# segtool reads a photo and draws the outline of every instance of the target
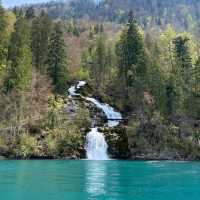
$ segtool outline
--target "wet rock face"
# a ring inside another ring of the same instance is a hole
[[[97,126],[101,126],[105,123],[106,119],[106,117],[102,110],[98,109],[95,105],[90,102],[85,102],[85,105],[88,110],[89,110],[90,114],[91,121],[92,127]]]
[[[128,140],[125,127],[122,125],[121,125],[117,127],[110,129],[112,128],[101,128],[100,131],[104,133],[106,140],[106,141],[108,144],[108,154],[109,154],[111,158],[118,159],[128,159],[130,156],[130,152],[128,142]]]

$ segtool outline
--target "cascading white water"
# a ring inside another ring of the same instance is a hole
[[[96,127],[94,128],[92,128],[90,132],[87,134],[86,139],[86,143],[85,147],[87,154],[87,158],[91,160],[105,160],[109,159],[108,155],[107,154],[107,150],[108,146],[105,140],[103,133],[98,132],[98,128]],[[107,126],[110,127],[114,127],[118,125],[120,120],[122,119],[122,117],[121,113],[114,111],[114,110],[110,105],[102,103],[97,100],[93,98],[88,97],[84,97],[77,93],[77,90],[86,85],[86,82],[84,81],[79,81],[77,85],[75,85],[71,86],[68,90],[70,97],[75,96],[80,96],[84,99],[94,104],[105,113],[108,122]]]
[[[79,95],[81,94],[76,93],[77,90],[86,85],[86,82],[84,81],[79,81],[77,85],[72,85],[68,90],[70,97]]]
[[[111,106],[107,104],[101,103],[95,99],[93,98],[86,97],[85,99],[93,103],[104,112],[108,121],[108,127],[114,127],[118,125],[120,120],[122,119],[122,117],[121,113],[114,111],[113,107],[111,107]]]
[[[86,143],[85,147],[87,154],[87,158],[91,160],[105,160],[109,159],[108,155],[107,154],[107,150],[108,146],[105,140],[105,138],[103,134],[98,131],[98,128],[92,128],[92,130],[87,134],[86,139]]]

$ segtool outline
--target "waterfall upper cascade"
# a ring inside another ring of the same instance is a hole
[[[91,129],[91,131],[87,134],[86,139],[86,143],[85,147],[87,154],[87,158],[91,160],[105,160],[109,159],[108,155],[107,154],[107,148],[108,146],[105,140],[105,138],[103,134],[98,131],[98,127],[96,127]],[[94,104],[105,113],[106,117],[108,121],[107,126],[110,127],[114,127],[118,125],[120,120],[122,119],[122,114],[114,110],[114,108],[107,104],[99,102],[99,101],[94,98],[87,97],[83,97],[81,94],[77,93],[77,90],[86,85],[86,81],[80,81],[75,85],[71,86],[68,90],[70,97],[76,96],[80,96],[84,99]]]

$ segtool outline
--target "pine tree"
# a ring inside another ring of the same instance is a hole
[[[98,36],[94,38],[89,47],[87,53],[84,53],[82,57],[82,66],[90,72],[90,78],[94,87],[98,92],[103,91],[101,90],[106,88],[105,87],[108,81],[110,74],[111,69],[113,65],[113,57],[112,52],[110,48],[106,46],[105,42],[106,38],[102,35],[98,35]]]
[[[184,107],[185,111],[190,112],[193,93],[192,91],[193,85],[193,81],[194,81],[192,77],[193,69],[192,60],[189,49],[188,44],[189,39],[187,37],[183,37],[179,36],[180,37],[175,38],[174,43],[174,50],[176,65],[175,74],[176,72],[178,78],[180,75],[180,80],[182,77],[182,84],[181,82],[182,87],[184,100],[184,104],[183,109]]]
[[[178,115],[183,113],[184,109],[185,98],[183,88],[183,80],[181,76],[177,74],[171,73],[173,74],[171,74],[166,86],[166,112],[167,116],[171,116]]]
[[[25,18],[28,20],[30,20],[34,18],[35,16],[35,11],[33,7],[33,6],[29,7],[28,7],[25,14]]]
[[[119,78],[121,85],[121,90],[123,94],[124,92],[124,104],[128,103],[130,93],[132,93],[131,89],[132,90],[135,90],[142,91],[142,82],[144,82],[145,78],[146,71],[145,56],[144,44],[142,36],[140,32],[139,31],[138,27],[134,18],[132,12],[130,12],[129,17],[129,21],[124,31],[122,32],[121,37],[119,41],[116,46],[116,53],[118,61],[119,74]],[[140,84],[140,88],[138,88],[139,86]]]
[[[25,19],[21,18],[19,18],[15,24],[15,29],[13,33],[12,34],[9,48],[8,53],[8,61],[7,78],[5,82],[6,91],[9,92],[14,89],[19,90],[24,90],[28,86],[30,78],[31,78],[31,64],[32,59],[31,59],[30,38],[30,32],[28,24]]]
[[[97,40],[95,49],[92,56],[92,61],[91,72],[92,72],[91,76],[93,79],[95,84],[95,88],[97,89],[101,87],[101,86],[104,82],[105,81],[104,78],[106,66],[106,57],[105,46],[104,39],[101,37],[100,36]]]
[[[173,51],[175,60],[175,65],[174,65],[170,75],[169,83],[167,86],[166,94],[167,104],[167,111],[168,115],[179,115],[184,113],[191,108],[192,96],[193,96],[192,91],[192,63],[189,51],[187,44],[188,40],[188,38],[184,38],[180,36],[179,36],[173,40],[174,47]]]
[[[5,14],[5,11],[1,4],[1,0],[0,2],[0,36],[1,38],[1,33],[2,33],[6,25],[5,16],[4,18]]]
[[[43,12],[42,12],[39,17],[35,18],[32,23],[31,38],[32,38],[31,45],[32,52],[33,56],[33,64],[42,72],[46,72],[46,66],[48,51],[49,39],[51,34],[52,24],[52,23],[48,16]]]
[[[199,97],[200,97],[200,57],[199,57],[195,65],[194,73],[195,81],[194,80],[195,86],[195,95]]]
[[[48,57],[48,61],[49,69],[48,69],[50,77],[52,78],[53,83],[55,87],[55,91],[61,94],[65,92],[66,88],[68,72],[67,74],[67,72],[66,49],[63,36],[62,26],[59,22],[55,24],[53,31],[50,38],[50,41],[48,49],[49,49]]]
[[[15,7],[13,8],[13,12],[18,20],[18,18],[23,18],[24,16],[24,10],[20,7]]]
[[[193,85],[192,91],[191,92],[190,105],[189,114],[193,117],[197,119],[199,119],[200,113],[200,58],[198,58],[195,64],[193,72],[193,76],[190,78],[194,80]]]
[[[192,67],[192,60],[190,54],[189,49],[187,45],[187,44],[189,40],[187,37],[182,37],[180,36],[176,38],[175,39],[173,43],[174,43],[174,50],[175,58],[177,66],[177,68],[175,69],[179,70],[179,71],[183,77],[183,79],[186,81],[187,85],[191,77]]]
[[[5,34],[4,32],[6,27],[5,12],[5,11],[1,5],[1,0],[0,3],[0,72],[2,67],[5,62],[6,54],[6,50],[4,46],[4,34]]]

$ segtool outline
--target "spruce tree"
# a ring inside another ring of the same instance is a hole
[[[30,44],[30,33],[29,26],[25,19],[21,18],[19,18],[15,24],[15,29],[13,33],[12,34],[9,48],[8,53],[8,60],[7,77],[5,81],[5,83],[6,91],[9,92],[14,89],[19,90],[24,90],[28,86],[30,78],[31,78],[31,66],[32,64]]]
[[[61,94],[65,92],[66,91],[67,81],[67,74],[68,76],[67,70],[66,51],[66,49],[64,41],[63,32],[61,23],[57,22],[54,27],[50,38],[50,42],[48,48],[49,52],[48,53],[48,70],[49,74],[52,79],[55,89],[56,92]]]
[[[191,80],[192,64],[192,60],[190,54],[189,49],[187,44],[189,40],[187,37],[182,37],[180,36],[176,38],[175,39],[173,43],[174,43],[174,52],[176,63],[177,68],[175,69],[178,70],[180,72],[183,78],[186,82],[188,85],[190,78]]]
[[[1,4],[1,0],[0,2],[0,36],[1,38],[1,33],[2,33],[6,25],[5,16],[5,11]]]
[[[84,68],[89,70],[90,74],[90,78],[94,87],[98,92],[102,91],[102,89],[105,89],[106,84],[110,81],[109,78],[111,69],[113,65],[113,57],[111,49],[105,44],[105,37],[102,35],[97,35],[91,43],[88,49],[88,52],[83,54],[82,59],[82,65]]]
[[[52,23],[51,21],[45,12],[42,12],[38,17],[33,20],[32,25],[31,36],[32,40],[31,42],[31,46],[33,57],[33,64],[42,72],[46,72],[46,64],[48,52],[49,39],[50,37],[52,27]]]
[[[35,11],[32,5],[31,7],[27,8],[25,15],[25,18],[28,20],[30,20],[34,18],[35,16]]]
[[[0,3],[0,72],[2,67],[5,62],[6,54],[6,50],[4,44],[4,37],[6,25],[5,15],[5,11],[1,5],[1,0]]]
[[[189,39],[186,37],[178,36],[174,41],[174,53],[176,65],[174,70],[173,71],[174,74],[176,74],[176,79],[179,80],[180,80],[180,86],[181,84],[180,90],[182,90],[182,97],[179,97],[180,101],[183,101],[182,112],[188,111],[187,112],[191,109],[192,96],[193,96],[192,92],[193,82],[192,74],[193,68],[192,61],[189,50],[188,43]]]
[[[199,97],[200,97],[200,56],[195,64],[194,75],[195,79],[194,84],[195,82],[195,95]]]
[[[200,115],[200,58],[198,58],[195,64],[193,72],[193,76],[192,77],[190,77],[194,79],[192,91],[192,97],[190,99],[190,110],[189,114],[196,118],[197,119],[199,119]]]
[[[105,82],[104,77],[105,77],[106,63],[106,56],[105,45],[103,37],[100,36],[97,40],[94,51],[92,56],[91,77],[94,81],[94,86],[95,84],[96,89],[100,89],[101,85]]]
[[[119,78],[121,85],[121,90],[124,95],[124,104],[127,104],[130,97],[130,94],[134,91],[132,90],[138,91],[138,96],[142,89],[142,88],[145,78],[146,71],[145,56],[144,44],[143,39],[136,22],[133,16],[132,12],[130,12],[129,17],[129,21],[126,27],[122,33],[119,41],[116,46],[116,53],[118,61],[119,74]]]

